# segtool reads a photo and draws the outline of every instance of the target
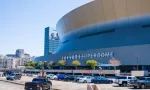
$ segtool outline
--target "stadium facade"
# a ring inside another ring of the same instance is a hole
[[[67,61],[67,66],[71,65],[71,62],[76,59],[80,61],[82,66],[86,66],[85,62],[92,59],[96,60],[101,63],[106,64],[108,64],[109,60],[113,57],[119,60],[120,60],[121,64],[125,68],[130,66],[132,68],[138,64],[142,68],[140,69],[146,70],[150,69],[150,13],[150,0],[95,0],[76,9],[63,16],[58,22],[57,24],[57,28],[61,42],[61,43],[58,48],[54,53],[54,54],[46,56],[42,56],[34,59],[34,61],[38,62],[41,61],[48,61],[48,62],[52,60],[56,62],[56,63],[60,60],[62,59]]]

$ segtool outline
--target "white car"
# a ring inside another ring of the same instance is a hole
[[[46,77],[49,79],[56,80],[57,79],[57,75],[53,74],[48,74]]]
[[[78,81],[78,82],[85,83],[91,83],[91,80],[94,78],[91,76],[81,76]]]
[[[120,86],[124,86],[124,87],[128,85],[129,85],[131,80],[135,80],[138,79],[134,76],[121,76],[117,77],[116,81],[114,82]]]

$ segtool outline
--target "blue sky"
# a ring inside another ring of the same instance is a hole
[[[0,0],[0,54],[6,55],[7,54],[11,54],[15,53],[15,50],[18,49],[25,49],[25,52],[30,54],[32,55],[39,56],[43,55],[44,43],[44,28],[48,26],[55,27],[56,24],[59,19],[64,15],[70,11],[82,5],[91,1],[93,0]]]

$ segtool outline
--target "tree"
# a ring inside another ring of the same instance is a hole
[[[72,63],[73,67],[74,65],[77,70],[77,66],[80,66],[81,64],[78,60],[74,60]]]
[[[38,65],[36,64],[38,63],[34,62],[30,61],[32,62],[26,62],[24,65],[24,66],[29,67],[36,67]]]
[[[24,62],[24,66],[29,67],[27,66],[31,66],[31,63],[30,62],[26,62],[25,64]]]
[[[42,60],[40,63],[40,67],[44,67],[44,63],[45,64]]]
[[[64,60],[59,60],[58,64],[63,67],[66,65],[66,61]]]
[[[54,61],[50,61],[49,65],[52,69],[55,65],[55,62]]]
[[[35,62],[31,62],[31,66],[34,67],[38,66],[37,65],[37,63]]]
[[[108,63],[113,65],[115,70],[116,70],[116,66],[120,65],[120,61],[114,58],[112,58],[108,61],[110,62]]]
[[[87,62],[86,60],[86,65],[90,66],[93,70],[95,70],[95,66],[97,66],[98,62],[94,60],[88,60]]]

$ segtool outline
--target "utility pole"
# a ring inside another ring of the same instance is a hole
[[[45,63],[43,61],[44,65],[42,67],[42,77],[44,77],[44,67]]]
[[[41,61],[43,62],[42,71],[42,77],[44,77],[44,68],[46,64],[46,61]]]
[[[99,69],[99,73],[101,77],[102,74],[102,70],[101,63],[98,63]]]
[[[137,72],[139,69],[139,56],[136,57],[137,65]]]

